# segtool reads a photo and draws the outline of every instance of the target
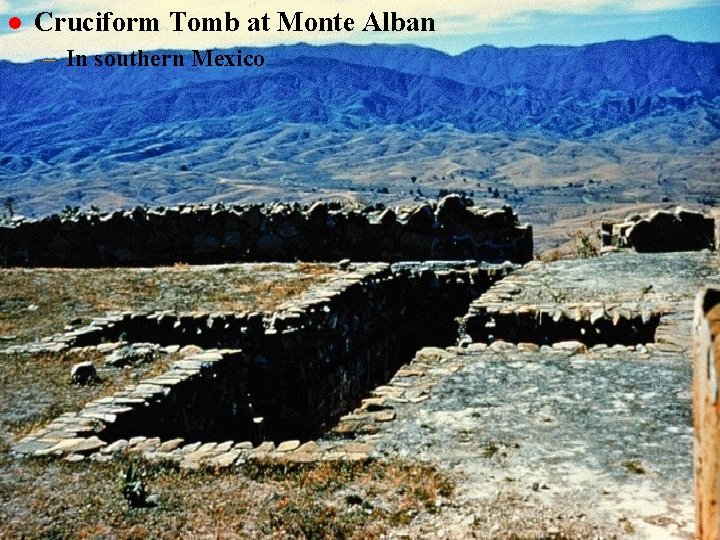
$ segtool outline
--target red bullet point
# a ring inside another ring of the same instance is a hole
[[[11,29],[15,30],[19,29],[22,23],[21,19],[17,17],[13,17],[9,19],[9,23],[8,23]]]

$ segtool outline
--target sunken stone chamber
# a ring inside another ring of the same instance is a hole
[[[478,306],[464,319],[465,331],[475,342],[488,343],[499,340],[511,343],[525,342],[546,345],[569,341],[578,341],[590,347],[599,344],[612,345],[631,345],[651,343],[655,341],[655,334],[660,322],[661,313],[649,312],[638,314],[620,309],[607,312],[602,304],[561,308],[554,306],[523,306],[516,310],[500,306]]]
[[[686,339],[680,337],[684,314],[673,307],[679,293],[676,276],[677,268],[689,261],[696,266],[685,269],[684,278],[701,281],[716,275],[717,258],[712,252],[652,254],[622,252],[606,254],[595,258],[547,263],[533,261],[496,284],[471,303],[461,325],[469,341],[489,344],[495,341],[549,345],[565,342],[578,342],[589,348],[597,345],[614,346],[631,346],[652,344],[665,350],[683,351]]]
[[[20,453],[75,451],[58,445],[58,438],[86,444],[89,436],[101,444],[137,436],[159,437],[164,441],[178,437],[190,441],[236,440],[257,443],[266,440],[312,439],[327,431],[341,416],[356,407],[368,392],[386,381],[424,345],[450,345],[458,338],[456,318],[465,312],[470,301],[511,270],[513,265],[491,266],[474,263],[430,263],[358,264],[356,269],[335,276],[326,284],[318,285],[266,317],[256,314],[200,314],[184,317],[156,314],[124,314],[57,337],[54,344],[64,347],[97,344],[104,340],[116,340],[122,333],[128,341],[151,341],[165,345],[176,344],[222,347],[175,363],[168,372],[104,399],[91,402],[80,413],[65,415],[15,448]]]

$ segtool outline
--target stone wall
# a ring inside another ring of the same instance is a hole
[[[575,341],[580,342],[589,347],[600,344],[611,346],[645,344],[654,342],[661,315],[657,312],[638,313],[627,309],[623,305],[608,310],[602,303],[593,303],[570,305],[563,310],[554,305],[525,305],[516,310],[512,308],[494,304],[485,305],[478,303],[473,305],[463,319],[464,330],[473,342],[490,343],[499,340],[511,343],[532,343],[540,345],[551,345],[562,342]]]
[[[149,210],[141,208],[109,214],[90,213],[65,216],[56,215],[37,221],[22,221],[0,226],[0,266],[53,266],[74,267],[159,265],[177,263],[207,263],[265,261],[336,261],[347,258],[358,261],[447,260],[473,260],[525,262],[532,258],[532,227],[520,225],[510,206],[495,211],[473,207],[471,201],[452,195],[434,203],[388,209],[380,205],[365,208],[341,206],[337,203],[316,203],[311,206],[285,205],[182,206]]]
[[[696,538],[720,538],[720,399],[718,387],[718,373],[720,373],[720,289],[707,289],[698,295],[695,311],[694,338],[694,371],[693,394],[695,465]]]
[[[636,214],[628,217],[622,221],[602,221],[601,232],[602,245],[606,247],[623,248],[632,248],[639,252],[690,251],[705,249],[718,249],[720,245],[720,236],[716,231],[716,220],[700,213],[688,211],[678,207],[674,212],[664,211],[655,211],[645,214]]]
[[[106,340],[125,339],[177,344],[214,345],[224,348],[176,362],[167,373],[145,380],[135,387],[89,403],[83,411],[61,417],[52,424],[22,441],[15,450],[20,453],[64,453],[95,450],[115,440],[141,436],[195,440],[237,440],[257,443],[264,440],[309,439],[324,432],[346,412],[353,409],[370,390],[383,383],[422,346],[432,344],[451,345],[458,338],[455,318],[463,313],[471,299],[511,270],[511,266],[489,266],[472,263],[426,263],[362,264],[312,288],[298,298],[280,306],[274,314],[195,314],[181,317],[165,314],[126,314],[99,320],[87,327],[57,337],[47,346],[75,347],[92,346]]]
[[[645,349],[675,354],[689,354],[689,336],[692,316],[688,309],[677,306],[680,295],[693,296],[700,284],[716,273],[717,259],[714,253],[703,252],[691,253],[634,254],[627,253],[610,253],[594,258],[552,262],[532,261],[495,284],[470,304],[461,326],[470,341],[489,344],[497,341],[530,344],[542,346],[571,341],[581,343],[588,349],[595,346],[616,347],[641,346]],[[679,267],[683,269],[679,278],[677,273]]]

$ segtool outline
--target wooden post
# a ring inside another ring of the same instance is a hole
[[[694,373],[693,380],[695,501],[696,513],[696,537],[705,540],[720,540],[720,399],[718,383],[718,376],[720,372],[720,289],[705,289],[698,294],[695,308],[694,331]]]

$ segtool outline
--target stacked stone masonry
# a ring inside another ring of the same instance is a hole
[[[632,344],[614,343],[611,339],[593,345],[581,335],[574,340],[534,341],[531,336],[520,335],[516,340],[494,336],[484,344],[462,337],[458,351],[532,354],[544,351],[562,355],[586,354],[615,359],[632,352],[640,357],[684,354],[688,351],[681,335],[687,323],[676,311],[675,292],[664,268],[676,263],[671,255],[653,261],[654,276],[635,276],[632,265],[645,264],[640,254],[634,258],[618,254],[601,257],[578,272],[575,264],[547,265],[535,262],[507,276],[511,266],[496,267],[471,263],[358,264],[271,314],[196,314],[178,317],[168,314],[122,314],[96,321],[88,327],[57,336],[43,345],[49,347],[97,346],[102,341],[116,339],[121,332],[136,333],[131,342],[154,333],[167,343],[204,343],[203,333],[218,328],[230,330],[221,350],[208,350],[175,363],[169,371],[109,397],[90,402],[81,412],[67,413],[19,442],[13,450],[22,455],[57,455],[72,459],[108,459],[116,453],[139,453],[151,459],[172,457],[185,467],[226,466],[248,459],[278,458],[302,461],[321,459],[364,459],[372,455],[371,436],[396,417],[395,403],[418,403],[428,399],[428,388],[408,386],[408,380],[422,380],[427,370],[422,360],[447,356],[441,349],[426,349],[417,356],[422,361],[403,366],[395,363],[423,345],[438,343],[439,335],[454,343],[457,329],[452,323],[435,335],[412,335],[411,329],[427,334],[436,319],[454,320],[452,310],[440,314],[440,307],[454,305],[457,310],[479,295],[463,319],[465,331],[480,314],[496,313],[495,307],[503,302],[510,311],[532,313],[536,317],[597,323],[663,316],[654,331],[654,342]],[[576,304],[563,299],[587,289],[587,277],[598,274],[631,273],[637,282],[607,280],[611,290],[589,294],[602,302],[588,302],[578,295]],[[644,300],[633,302],[608,302],[603,296],[613,293],[614,284]],[[379,313],[389,315],[376,326],[365,322]],[[313,443],[300,444],[333,427],[328,436]],[[270,384],[277,391],[264,396],[256,389]],[[656,284],[651,291],[639,290],[647,278]],[[709,255],[698,254],[699,260],[716,267]],[[555,290],[542,285],[552,274]],[[557,297],[558,303],[550,305],[544,297]],[[286,426],[302,426],[303,431],[289,431]],[[215,409],[208,411],[205,401],[211,401]],[[424,299],[424,304],[413,304],[412,299]],[[527,301],[533,297],[541,301],[533,305]],[[227,426],[242,426],[235,432]],[[371,397],[360,401],[371,390]]]
[[[110,214],[91,213],[49,217],[41,220],[17,221],[0,226],[0,264],[6,266],[51,266],[74,267],[162,265],[180,262],[187,263],[319,261],[336,261],[346,258],[358,261],[459,260],[509,261],[522,263],[532,259],[532,227],[521,224],[509,206],[495,211],[473,207],[471,201],[455,196],[449,196],[438,202],[391,209],[379,205],[362,208],[319,202],[308,207],[295,204],[186,206],[114,212]]]
[[[13,451],[27,455],[92,453],[115,441],[138,437],[200,441],[233,439],[257,444],[271,440],[308,440],[326,431],[372,389],[388,380],[406,357],[410,358],[419,347],[435,342],[454,343],[458,335],[454,317],[461,315],[471,299],[512,270],[512,265],[490,266],[473,263],[430,263],[360,264],[313,288],[271,314],[198,313],[181,316],[161,313],[147,314],[128,313],[95,321],[90,326],[57,336],[43,345],[49,349],[96,346],[107,340],[153,341],[162,344],[209,346],[211,342],[226,348],[212,350],[175,362],[168,372],[108,397],[90,402],[82,411],[64,415],[19,442]]]
[[[564,341],[579,342],[588,347],[603,344],[607,346],[644,344],[667,351],[683,352],[689,331],[692,306],[678,305],[677,298],[680,293],[675,270],[680,264],[701,268],[698,280],[717,280],[718,260],[713,253],[699,252],[684,254],[657,254],[611,253],[584,261],[559,261],[550,265],[537,261],[531,262],[496,284],[471,303],[468,312],[462,319],[461,328],[468,342],[491,343],[498,340],[515,343],[530,342],[540,345],[550,345]],[[684,266],[686,277],[692,273],[688,267]]]
[[[669,306],[653,304],[592,302],[562,302],[529,303],[515,297],[522,292],[521,285],[525,275],[532,275],[536,268],[542,267],[541,263],[530,263],[518,276],[508,278],[498,283],[472,303],[462,322],[462,331],[473,343],[491,343],[498,340],[513,343],[527,342],[542,345],[551,345],[562,342],[579,342],[586,346],[603,345],[630,345],[655,342],[662,315],[670,312]]]
[[[611,368],[646,375],[659,368],[676,377],[676,358],[685,357],[690,326],[682,279],[673,277],[673,268],[684,267],[683,279],[706,280],[717,276],[718,258],[708,253],[652,255],[615,252],[588,262],[531,263],[509,275],[510,266],[494,267],[467,261],[451,263],[344,264],[345,271],[271,313],[120,313],[37,344],[51,350],[98,346],[107,341],[148,342],[166,346],[196,345],[207,350],[175,362],[167,372],[89,404],[79,412],[66,413],[16,444],[15,454],[104,461],[121,454],[176,462],[183,468],[238,466],[252,460],[276,459],[299,463],[330,459],[363,460],[384,455],[405,444],[400,450],[415,456],[428,426],[409,423],[422,407],[437,402],[439,427],[448,417],[434,387],[445,392],[455,376],[464,390],[462,378],[478,368],[503,375],[519,367],[572,365],[574,371]],[[717,405],[696,416],[698,530],[708,538],[718,529],[717,484],[707,481],[717,454]],[[705,299],[696,318],[696,400],[718,393],[710,371],[718,356],[714,302]],[[420,346],[453,344],[460,337],[457,347],[422,349],[412,362],[402,365]],[[707,222],[689,220],[677,213],[679,223],[696,223],[705,238]],[[683,422],[670,426],[677,438],[685,437]],[[445,202],[431,210],[436,220],[442,216]],[[632,235],[621,225],[617,233],[628,240]],[[454,318],[465,313],[459,333]],[[657,412],[665,415],[664,401],[658,401]],[[398,441],[397,429],[408,441]],[[715,236],[717,221],[709,225]],[[685,394],[675,392],[679,404]],[[698,379],[708,383],[698,390]]]
[[[677,208],[674,212],[664,211],[653,211],[646,214],[637,214],[629,216],[624,221],[603,221],[601,228],[602,245],[607,248],[632,248],[639,252],[656,252],[689,251],[708,249],[718,249],[720,245],[720,225],[715,217],[709,217],[699,213]]]

